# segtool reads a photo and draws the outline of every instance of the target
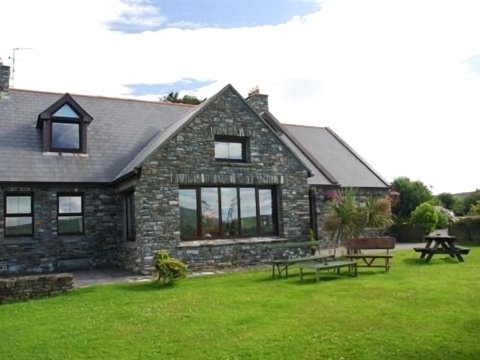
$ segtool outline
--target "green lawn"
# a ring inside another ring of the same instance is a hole
[[[145,283],[99,286],[76,290],[64,295],[34,301],[0,305],[0,358],[41,359],[97,358],[132,359],[410,359],[480,359],[480,248],[475,246],[462,264],[441,255],[434,257],[430,264],[424,264],[412,250],[396,252],[393,267],[387,275],[380,269],[359,269],[359,276],[355,278],[324,273],[320,283],[315,283],[312,272],[303,283],[299,281],[298,269],[292,269],[289,279],[271,280],[269,269],[190,278],[166,288],[160,288],[154,283]]]

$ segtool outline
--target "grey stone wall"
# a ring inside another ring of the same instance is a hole
[[[70,187],[66,186],[52,187],[10,187],[0,187],[0,274],[18,274],[47,272],[117,265],[117,240],[119,236],[118,224],[121,224],[121,211],[115,190],[104,187]],[[4,237],[4,195],[5,191],[34,192],[34,235],[22,237]],[[76,192],[84,194],[84,221],[85,233],[81,235],[57,235],[57,192]]]
[[[16,277],[0,279],[0,304],[20,300],[26,300],[50,296],[65,292],[73,288],[73,275],[64,273],[62,274],[36,275]]]
[[[247,256],[254,261],[258,261],[267,255],[262,254],[264,247],[256,242],[240,246],[230,245],[211,245],[206,248],[198,247],[198,249],[181,247],[180,232],[180,218],[178,192],[179,185],[274,185],[277,189],[279,200],[279,222],[280,236],[294,240],[306,235],[309,225],[309,206],[307,176],[307,171],[266,125],[244,102],[234,90],[228,89],[166,143],[142,166],[141,177],[135,185],[136,229],[138,246],[135,250],[135,259],[124,265],[137,271],[149,271],[155,250],[168,249],[171,254],[197,266],[211,266],[223,263],[242,264],[246,262]],[[245,136],[249,138],[249,163],[232,163],[216,162],[214,158],[214,135]]]
[[[249,94],[250,95],[246,98],[246,102],[259,114],[260,114],[269,110],[268,101],[268,95],[262,94],[260,94],[258,90],[256,90]]]

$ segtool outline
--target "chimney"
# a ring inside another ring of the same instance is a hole
[[[255,87],[249,91],[248,98],[247,96],[246,101],[259,115],[263,112],[267,112],[268,110],[268,95],[260,94],[259,88]]]
[[[10,68],[9,66],[3,65],[3,64],[0,58],[0,98],[4,97],[8,95],[9,88]]]

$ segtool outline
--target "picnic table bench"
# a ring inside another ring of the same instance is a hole
[[[313,261],[303,262],[299,264],[300,272],[300,280],[303,280],[304,274],[303,269],[307,268],[311,269],[315,269],[316,273],[316,281],[319,282],[319,273],[321,270],[334,269],[339,275],[340,271],[340,268],[344,267],[348,267],[349,273],[353,276],[357,276],[357,263],[353,261],[339,260],[332,260],[330,261],[326,259],[323,261]]]
[[[386,236],[384,237],[365,237],[353,238],[346,241],[345,246],[347,253],[345,256],[351,261],[362,259],[363,263],[356,265],[359,267],[381,267],[385,268],[385,272],[388,272],[391,265],[389,260],[394,257],[388,251],[395,248],[396,240],[394,237]],[[386,253],[370,252],[362,252],[365,250],[386,250]],[[378,259],[382,259],[384,260],[383,264],[373,263]]]
[[[429,262],[434,255],[439,254],[447,254],[451,257],[455,257],[461,262],[465,261],[461,255],[466,255],[470,252],[469,248],[456,245],[456,237],[451,236],[439,235],[435,235],[433,236],[425,236],[426,243],[425,247],[415,247],[414,250],[421,253],[420,259],[425,259],[426,262]]]
[[[325,260],[334,260],[334,255],[319,255],[316,250],[319,248],[320,242],[318,241],[313,242],[309,241],[304,242],[275,243],[267,246],[267,248],[270,252],[271,256],[270,262],[272,266],[272,279],[276,276],[281,277],[283,272],[285,272],[285,277],[288,277],[288,268],[293,265],[308,262],[322,262]]]

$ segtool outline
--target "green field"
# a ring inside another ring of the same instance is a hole
[[[163,289],[154,283],[118,284],[78,289],[64,295],[38,300],[0,305],[1,358],[38,359],[268,359],[480,359],[480,248],[474,247],[463,263],[441,256],[435,256],[430,264],[423,263],[413,251],[396,251],[391,271],[387,275],[380,269],[360,269],[358,278],[322,273],[322,281],[316,283],[312,272],[303,282],[299,282],[298,269],[292,269],[289,279],[270,279],[270,269],[236,272],[219,275],[190,278]]]

